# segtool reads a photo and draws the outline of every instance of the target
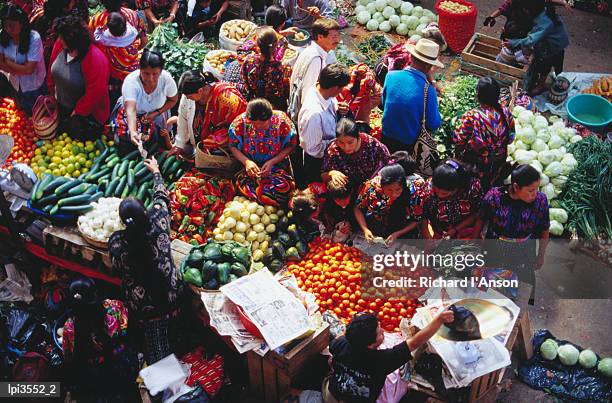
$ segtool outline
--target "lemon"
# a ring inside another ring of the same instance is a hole
[[[95,153],[95,155],[96,157],[100,155],[101,154],[100,150],[96,150]]]
[[[47,169],[46,168],[45,173],[47,173],[51,174],[53,172],[49,169]]]
[[[52,172],[53,175],[56,176],[60,176],[61,174],[59,169],[54,169]]]
[[[88,161],[85,161],[85,166],[86,168],[90,168],[93,164],[94,163],[90,160],[86,160]]]
[[[60,170],[60,175],[65,175],[66,173],[66,169],[65,167],[61,167]]]
[[[50,157],[52,157],[54,155],[54,151],[52,149],[48,149],[50,150],[47,150],[46,155]]]
[[[81,175],[81,172],[79,170],[75,170],[72,174],[73,177],[77,177]]]
[[[67,173],[71,173],[74,172],[75,168],[75,166],[71,163],[69,163],[66,167],[66,171]]]
[[[77,162],[73,164],[75,165],[74,166],[76,170],[80,170],[81,166],[81,164]]]
[[[113,142],[112,140],[108,142],[108,146],[111,147],[114,145],[114,140]]]
[[[36,157],[37,156],[41,155],[42,152],[41,149],[36,149],[34,153],[35,153]]]
[[[94,145],[92,144],[88,144],[85,146],[85,150],[89,152],[90,152],[94,150]]]
[[[52,163],[48,165],[49,170],[50,169],[54,169],[58,168],[58,164],[54,162],[52,162]]]
[[[58,164],[62,162],[62,158],[59,157],[59,156],[56,156],[52,157],[52,162]]]
[[[89,168],[85,167],[83,168],[82,168],[81,172],[83,173],[87,173],[89,170]]]

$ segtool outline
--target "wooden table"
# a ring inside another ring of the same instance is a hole
[[[514,302],[520,309],[519,315],[506,344],[506,347],[511,354],[516,349],[521,360],[529,359],[533,355],[532,338],[532,334],[529,316],[528,303],[531,294],[532,286],[524,283],[519,284],[518,298]],[[495,402],[500,389],[499,385],[505,373],[507,367],[505,367],[482,376],[474,380],[470,385],[469,400],[470,403],[491,403]],[[437,402],[444,402],[445,400],[433,390],[420,387],[418,390],[428,395]]]

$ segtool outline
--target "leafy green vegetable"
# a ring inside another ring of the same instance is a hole
[[[365,59],[364,63],[368,65],[370,68],[374,69],[378,61],[388,50],[393,44],[383,35],[371,35],[356,44],[356,49]]]
[[[478,106],[476,98],[476,88],[478,81],[476,77],[467,75],[465,76],[459,76],[444,86],[444,92],[439,101],[439,109],[442,119],[442,126],[433,134],[439,146],[438,148],[441,158],[445,158],[453,155],[454,145],[452,141],[452,136],[455,128],[459,126],[462,115],[469,110]]]

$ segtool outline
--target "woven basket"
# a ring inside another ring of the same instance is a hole
[[[224,155],[217,155],[211,154],[209,150],[203,148],[202,143],[200,142],[196,146],[195,163],[196,168],[207,169],[212,169],[231,172],[237,171],[241,164],[223,148],[218,148],[222,153]]]

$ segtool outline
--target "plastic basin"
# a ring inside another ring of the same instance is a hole
[[[295,34],[287,37],[288,42],[292,45],[298,47],[302,47],[307,45],[310,41],[311,37],[310,38],[310,33],[307,31],[302,29],[298,29],[298,32],[300,32],[306,35],[306,38],[302,40],[296,40],[295,38]]]
[[[612,104],[603,97],[592,94],[578,94],[569,99],[566,105],[566,109],[571,121],[581,124],[591,129],[596,131],[605,129],[612,121]]]

